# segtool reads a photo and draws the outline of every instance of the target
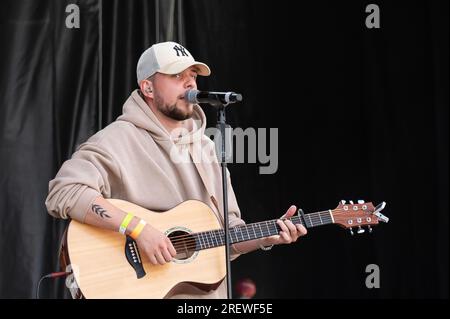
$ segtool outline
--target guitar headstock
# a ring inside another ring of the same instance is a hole
[[[352,201],[347,202],[342,200],[336,208],[331,212],[335,223],[345,228],[350,229],[350,232],[353,236],[353,228],[357,228],[357,233],[365,233],[364,225],[368,228],[369,232],[373,232],[371,226],[378,225],[379,222],[388,222],[389,218],[380,213],[386,207],[386,202],[382,202],[375,207],[370,201],[366,203],[362,200],[358,200],[357,204]]]

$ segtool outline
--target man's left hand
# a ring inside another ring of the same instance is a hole
[[[279,235],[272,236],[267,238],[263,239],[263,246],[283,244],[289,244],[297,241],[298,238],[307,234],[307,230],[304,226],[300,224],[294,225],[291,221],[287,219],[283,220],[284,218],[288,218],[294,215],[297,209],[295,205],[292,205],[281,218],[282,219],[277,220],[277,223],[281,229]]]

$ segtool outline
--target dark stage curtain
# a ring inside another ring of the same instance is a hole
[[[66,29],[65,24],[65,8],[71,1],[7,1],[1,11],[0,28],[2,47],[1,54],[0,98],[1,108],[0,161],[2,165],[0,181],[1,192],[0,211],[1,228],[0,255],[0,298],[31,298],[35,296],[35,289],[41,275],[56,270],[59,240],[65,225],[64,221],[54,219],[47,215],[44,202],[48,191],[48,182],[56,173],[62,162],[70,156],[77,144],[95,132],[98,100],[98,1],[83,1],[78,3],[81,13],[81,29]],[[54,297],[63,295],[63,286],[51,281],[43,283],[41,296]]]
[[[377,1],[381,14],[381,29],[367,29],[365,24],[367,1],[293,3],[288,1],[192,0],[177,1],[9,0],[2,3],[0,37],[0,125],[0,298],[34,298],[39,277],[58,269],[58,247],[67,222],[48,217],[44,204],[49,182],[79,144],[120,115],[123,103],[136,85],[135,66],[142,51],[156,41],[175,40],[182,42],[198,60],[206,62],[212,69],[212,77],[199,79],[199,89],[220,91],[233,90],[243,94],[244,101],[228,108],[228,121],[232,127],[278,129],[278,171],[271,175],[259,175],[260,164],[229,164],[233,184],[245,221],[254,222],[279,217],[292,203],[300,206],[306,213],[336,207],[340,199],[388,202],[384,213],[392,220],[377,227],[371,235],[351,236],[339,227],[327,226],[312,230],[296,244],[275,247],[269,252],[260,251],[243,256],[233,262],[233,281],[250,277],[257,285],[258,298],[448,298],[448,1]],[[68,298],[63,279],[43,281],[40,293],[42,298]],[[65,7],[72,3],[80,6],[80,29],[67,29]],[[365,267],[370,264],[379,265],[381,277],[379,289],[367,289]],[[215,110],[205,107],[210,127],[215,125]]]

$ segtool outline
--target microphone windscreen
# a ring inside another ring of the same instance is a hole
[[[186,91],[185,95],[185,99],[190,103],[194,104],[198,103],[197,96],[197,95],[199,91],[194,89],[189,89],[191,90]]]

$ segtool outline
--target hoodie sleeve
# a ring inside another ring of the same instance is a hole
[[[54,179],[49,182],[49,193],[45,203],[49,214],[55,217],[60,218],[67,219],[69,216],[77,221],[84,222],[85,217],[92,202],[96,197],[101,196],[107,198],[111,197],[111,185],[121,185],[115,183],[120,183],[120,170],[110,154],[97,144],[88,142],[81,145],[78,151],[73,154],[72,158],[64,162],[62,166]]]

